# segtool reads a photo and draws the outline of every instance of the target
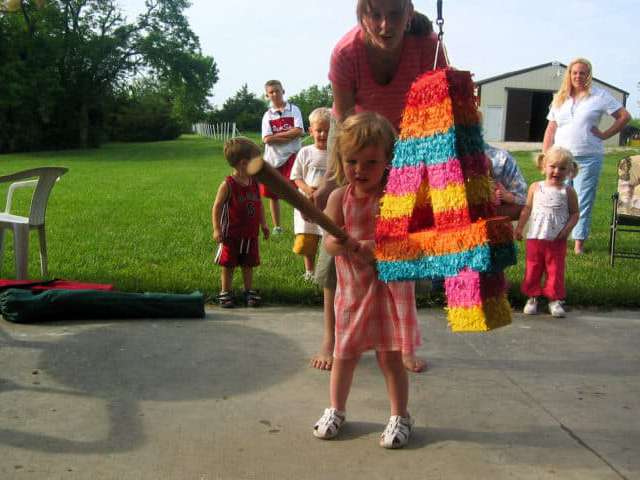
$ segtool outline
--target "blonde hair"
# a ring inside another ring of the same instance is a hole
[[[582,58],[576,58],[570,62],[566,70],[560,87],[554,97],[552,105],[557,108],[561,106],[565,102],[567,98],[571,96],[573,92],[573,88],[571,82],[571,71],[574,65],[579,64],[577,63],[584,64],[588,69],[588,74],[586,82],[586,88],[589,95],[591,94],[592,80],[592,66],[589,60]]]
[[[357,152],[372,145],[383,146],[385,157],[390,164],[396,137],[396,133],[390,122],[382,115],[372,112],[362,112],[346,118],[339,126],[335,140],[334,148],[331,153],[331,162],[335,169],[334,179],[338,185],[345,185],[346,179],[343,162]]]
[[[234,168],[242,159],[251,159],[262,154],[259,146],[249,139],[245,137],[236,137],[225,142],[223,150],[224,156],[230,166]]]
[[[331,119],[331,109],[324,107],[320,107],[313,110],[308,117],[310,124],[323,121],[329,123]]]
[[[535,162],[539,170],[543,173],[547,162],[552,159],[556,159],[562,164],[568,167],[568,177],[573,178],[577,175],[579,167],[570,151],[562,147],[556,146],[552,146],[545,154],[541,153],[535,157]]]

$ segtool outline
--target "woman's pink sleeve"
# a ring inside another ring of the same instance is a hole
[[[333,51],[331,57],[329,76],[329,79],[334,85],[348,89],[354,89],[355,83],[355,79],[354,68],[355,60],[352,55],[348,54],[346,49],[342,48],[340,42]]]

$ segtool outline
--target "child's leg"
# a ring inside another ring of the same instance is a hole
[[[325,288],[323,290],[323,338],[320,350],[317,354],[313,356],[310,363],[312,367],[322,370],[331,370],[333,362],[333,352],[335,340],[335,313],[334,309],[335,289]]]
[[[331,407],[343,412],[346,411],[346,405],[352,382],[355,369],[360,358],[359,354],[357,357],[348,359],[334,359],[330,381],[330,395]]]
[[[424,372],[427,368],[427,363],[425,359],[418,357],[413,353],[402,354],[402,358],[405,369],[412,372],[417,373]]]
[[[541,240],[530,239],[526,241],[526,252],[525,275],[524,279],[521,285],[521,291],[528,297],[536,297],[542,295],[541,281],[545,268],[545,247],[544,245],[545,241]]]
[[[244,290],[248,291],[252,289],[252,287],[253,267],[249,266],[243,266],[241,267],[242,271]]]
[[[336,282],[335,261],[326,251],[321,244],[319,251],[315,270],[317,283],[323,287],[323,338],[319,352],[311,358],[310,365],[315,368],[323,370],[331,370],[333,361],[333,354],[335,338],[335,316],[334,305],[336,289]]]
[[[232,288],[232,281],[233,277],[234,267],[229,267],[221,266],[221,292],[230,292]]]
[[[402,417],[408,417],[408,412],[407,408],[408,402],[408,376],[403,363],[401,352],[393,351],[378,351],[376,354],[378,362],[384,376],[390,402],[391,415],[398,415]]]
[[[279,201],[280,200],[271,198],[269,199],[271,215],[274,228],[275,227],[280,227],[280,206]]]
[[[547,277],[543,293],[550,301],[562,300],[566,297],[565,286],[565,265],[567,245],[565,240],[558,240],[548,243],[545,254],[545,258]]]
[[[303,256],[304,260],[305,270],[307,272],[313,272],[315,267],[314,268],[315,262],[315,256],[309,255],[305,255]]]

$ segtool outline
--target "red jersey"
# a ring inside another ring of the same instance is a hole
[[[231,176],[227,176],[225,180],[229,189],[229,195],[222,208],[221,223],[222,234],[224,239],[256,238],[259,234],[260,218],[262,206],[258,185],[251,177],[248,185],[242,185]]]

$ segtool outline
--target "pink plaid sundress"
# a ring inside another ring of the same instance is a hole
[[[354,358],[366,350],[387,351],[400,351],[404,354],[412,354],[421,341],[417,318],[414,281],[384,283],[379,280],[374,265],[361,262],[350,256],[336,256],[337,286],[335,301],[335,312],[336,316],[334,358]],[[380,197],[356,198],[350,184],[344,193],[343,210],[346,231],[356,240],[375,239],[375,220],[379,210]]]

